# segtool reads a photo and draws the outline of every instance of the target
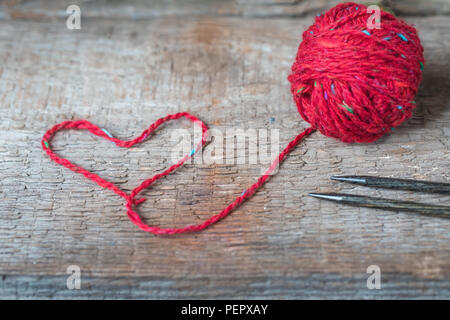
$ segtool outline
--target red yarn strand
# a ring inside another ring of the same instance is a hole
[[[219,213],[211,217],[200,224],[196,225],[191,225],[180,228],[162,228],[158,226],[150,226],[144,223],[139,215],[133,208],[145,201],[145,198],[137,198],[138,194],[145,189],[161,178],[169,174],[182,165],[205,145],[207,136],[208,129],[206,125],[196,117],[186,112],[182,112],[159,119],[154,123],[139,136],[133,140],[125,141],[112,137],[106,130],[102,129],[86,120],[70,121],[65,121],[56,125],[46,132],[42,139],[42,147],[53,161],[75,172],[83,175],[88,179],[93,181],[103,188],[108,189],[125,199],[126,203],[126,209],[129,219],[142,230],[158,235],[170,235],[189,232],[200,231],[217,222],[225,217],[242,204],[246,200],[252,197],[257,190],[270,178],[271,174],[276,168],[304,137],[312,133],[315,129],[309,128],[305,130],[292,140],[273,162],[263,175],[240,196]],[[52,151],[50,142],[58,131],[67,130],[88,130],[93,134],[113,142],[119,147],[130,148],[136,144],[141,143],[161,125],[168,121],[182,118],[183,117],[198,125],[202,128],[202,139],[195,149],[195,152],[185,156],[176,163],[161,173],[159,173],[144,181],[129,194],[123,191],[114,184],[87,170],[74,164],[68,160],[60,157]]]

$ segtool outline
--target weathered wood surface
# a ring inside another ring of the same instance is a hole
[[[214,129],[280,129],[280,148],[307,125],[297,116],[286,79],[302,32],[312,22],[313,14],[297,19],[187,16],[182,19],[165,15],[148,19],[84,19],[80,31],[67,31],[64,20],[39,21],[7,18],[0,20],[0,99],[0,298],[404,298],[450,298],[450,221],[405,213],[396,213],[341,206],[307,197],[307,192],[345,192],[394,197],[439,204],[448,204],[448,197],[383,190],[374,190],[331,182],[328,176],[343,174],[369,174],[449,182],[450,63],[449,58],[450,28],[447,17],[407,17],[420,30],[427,63],[414,117],[391,135],[369,145],[347,145],[316,133],[296,148],[274,177],[249,201],[225,220],[202,232],[172,237],[156,237],[138,230],[126,217],[123,199],[50,161],[40,148],[40,138],[50,126],[66,119],[86,118],[122,138],[133,137],[158,118],[175,111],[189,111],[199,116]],[[139,209],[148,223],[174,227],[199,222],[220,210],[258,178],[262,164],[230,165],[189,164],[153,186],[145,195],[148,199]],[[53,143],[59,153],[105,177],[129,191],[145,178],[167,167],[174,143],[169,142],[172,131],[187,123],[170,123],[146,143],[133,149],[119,149],[86,133],[71,132],[58,135]],[[81,266],[82,290],[67,290],[65,269],[70,265]],[[367,290],[368,265],[379,265],[382,273],[382,290]]]
[[[66,17],[66,8],[73,4],[81,6],[84,18],[120,18],[143,19],[166,16],[197,16],[201,15],[216,16],[235,16],[251,18],[273,18],[278,17],[291,18],[302,17],[307,15],[320,13],[329,8],[344,1],[334,0],[211,0],[191,0],[187,1],[173,0],[152,0],[151,2],[142,0],[113,1],[103,0],[90,1],[76,0],[33,0],[29,1],[13,0],[0,0],[0,17],[7,19],[16,19],[46,21]],[[416,16],[435,15],[450,15],[450,0],[382,0],[383,4],[387,4],[394,10],[397,15],[412,15]],[[378,3],[379,1],[362,0],[354,2],[369,4]]]

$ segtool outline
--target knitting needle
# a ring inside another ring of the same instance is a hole
[[[377,187],[393,189],[416,191],[432,193],[450,194],[450,183],[439,183],[435,182],[421,181],[406,179],[401,179],[381,177],[367,176],[332,176],[331,179],[333,180],[371,187]]]
[[[426,215],[431,215],[450,218],[450,206],[442,206],[425,204],[406,201],[401,201],[390,199],[377,198],[357,195],[353,195],[333,193],[309,193],[309,196],[345,204],[356,206],[379,208],[390,210],[401,210],[415,212]]]

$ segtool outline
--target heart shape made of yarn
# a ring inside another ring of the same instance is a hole
[[[305,136],[306,137],[316,130],[311,126],[298,134],[282,151],[274,160],[264,173],[258,180],[238,196],[219,213],[212,216],[200,224],[194,225],[190,225],[180,228],[161,228],[157,226],[149,226],[144,223],[136,211],[133,210],[133,206],[137,206],[143,202],[145,198],[136,199],[137,195],[157,180],[169,174],[183,164],[205,145],[208,128],[203,122],[194,116],[186,112],[181,112],[159,119],[155,122],[138,137],[129,141],[125,141],[115,138],[106,130],[102,129],[86,120],[69,121],[65,121],[56,125],[47,131],[43,137],[41,143],[43,148],[53,161],[66,167],[75,172],[83,174],[87,178],[95,182],[102,187],[111,190],[126,200],[127,215],[131,221],[144,231],[159,235],[169,235],[188,232],[200,231],[222,219],[238,207],[246,200],[252,197],[258,189],[262,187],[277,167]],[[50,146],[49,142],[58,131],[63,130],[87,130],[96,135],[113,142],[118,146],[128,148],[143,141],[164,122],[181,118],[182,117],[186,118],[198,125],[202,128],[202,139],[195,148],[176,163],[164,171],[144,181],[129,194],[123,191],[114,184],[83,168],[74,164],[68,160],[60,157],[54,153]]]
[[[83,174],[87,178],[93,181],[103,188],[111,190],[126,200],[126,204],[127,214],[130,220],[140,228],[145,231],[157,234],[174,234],[200,230],[205,227],[205,223],[198,225],[192,225],[181,228],[163,228],[156,226],[150,226],[144,223],[139,215],[133,208],[145,201],[145,198],[136,198],[141,191],[147,188],[157,180],[169,174],[182,165],[205,145],[207,136],[208,128],[205,123],[200,120],[196,117],[186,112],[183,112],[169,115],[156,121],[143,131],[141,135],[132,140],[126,141],[115,138],[105,129],[103,129],[85,120],[64,121],[54,126],[46,132],[42,139],[41,143],[43,148],[53,161],[77,173]],[[59,156],[51,150],[50,141],[58,131],[65,130],[88,130],[93,134],[113,142],[120,147],[129,148],[144,141],[150,135],[160,126],[167,121],[179,119],[184,117],[202,128],[202,136],[201,140],[191,152],[183,157],[176,163],[165,170],[161,173],[156,174],[152,177],[145,180],[128,194],[119,188],[114,184],[83,168],[74,164],[70,161]]]

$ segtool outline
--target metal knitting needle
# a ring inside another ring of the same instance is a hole
[[[439,183],[435,182],[421,181],[406,179],[401,179],[381,177],[367,176],[332,176],[331,179],[333,180],[371,187],[377,187],[402,190],[418,191],[422,192],[431,193],[450,194],[450,183]]]
[[[353,195],[333,193],[309,193],[310,196],[322,199],[355,206],[363,207],[380,208],[388,210],[398,210],[415,212],[420,214],[450,218],[450,206],[442,206],[425,204],[406,201],[401,201],[390,199],[377,198],[357,195]]]

